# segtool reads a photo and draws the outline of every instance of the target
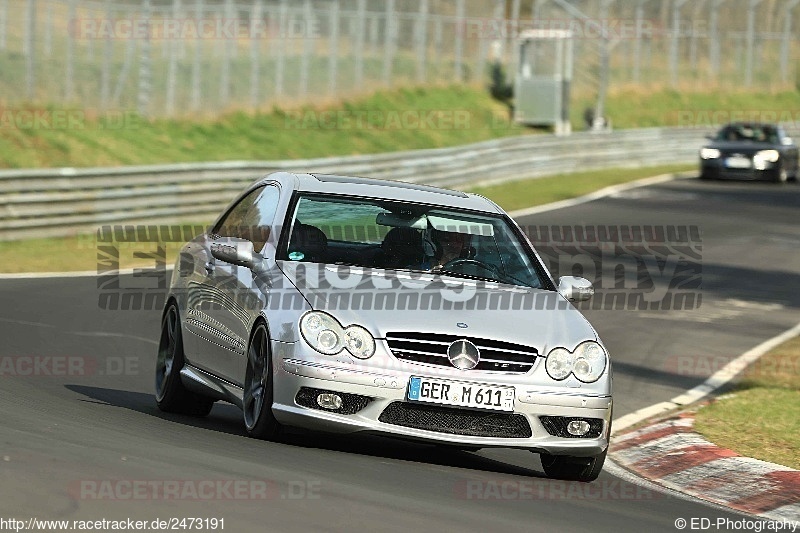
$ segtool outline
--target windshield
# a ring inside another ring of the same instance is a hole
[[[547,287],[544,273],[526,244],[520,241],[510,224],[502,216],[461,211],[420,204],[412,204],[380,199],[355,199],[306,195],[299,198],[292,216],[288,242],[277,258],[290,261],[348,265],[361,267],[438,273],[450,276],[484,280],[536,288]]]
[[[770,143],[774,144],[778,143],[778,133],[776,128],[772,126],[764,125],[733,124],[725,127],[720,130],[717,135],[716,140],[721,141],[742,141],[766,143]]]

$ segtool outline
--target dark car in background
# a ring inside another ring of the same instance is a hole
[[[729,124],[720,129],[715,136],[709,138],[711,142],[700,149],[700,179],[726,179],[761,180],[784,182],[790,179],[796,180],[798,175],[798,147],[780,126],[771,124],[738,122]]]

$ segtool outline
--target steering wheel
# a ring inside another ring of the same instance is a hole
[[[442,265],[442,268],[446,270],[452,270],[465,265],[474,265],[482,269],[490,272],[494,275],[502,277],[498,269],[495,265],[488,264],[476,259],[470,258],[455,258]]]

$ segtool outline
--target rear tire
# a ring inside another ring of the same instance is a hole
[[[164,313],[156,365],[155,380],[155,394],[157,405],[161,411],[202,417],[208,415],[214,405],[214,400],[202,396],[186,389],[180,379],[180,371],[185,363],[179,314],[176,304],[172,302]]]

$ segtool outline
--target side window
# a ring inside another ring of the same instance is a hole
[[[279,191],[277,187],[271,186],[265,186],[254,190],[241,199],[225,216],[212,232],[223,237],[231,237],[245,239],[253,241],[255,251],[261,251],[266,243],[270,233],[273,220],[277,210],[279,198]]]

